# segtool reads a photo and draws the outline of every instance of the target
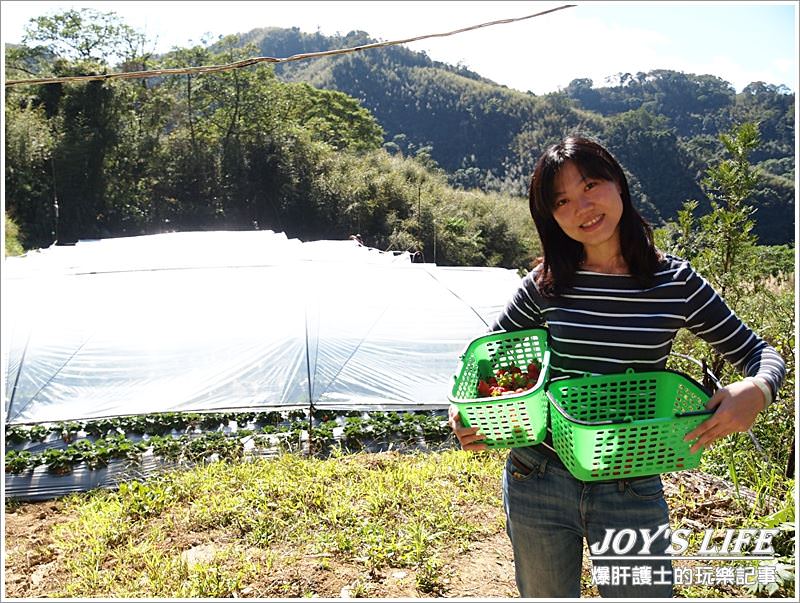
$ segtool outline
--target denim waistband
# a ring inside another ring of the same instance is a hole
[[[556,451],[545,444],[536,444],[526,448],[547,457],[549,463],[568,472],[570,470],[566,467]],[[634,482],[648,479],[660,475],[656,473],[650,475],[604,480],[586,481],[578,479],[572,476],[575,481],[586,484],[617,484],[622,485],[626,483]],[[509,452],[512,457],[518,462],[524,465],[524,460],[519,458],[519,454],[515,454],[515,449],[511,448]]]

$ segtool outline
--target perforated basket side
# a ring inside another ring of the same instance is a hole
[[[545,349],[545,343],[542,339],[543,334],[516,336],[486,343],[486,350],[490,359],[491,372],[514,365],[523,368],[528,366],[531,362],[535,362],[541,366]]]
[[[463,423],[478,428],[486,437],[485,442],[489,448],[503,448],[533,445],[542,441],[546,432],[547,404],[542,392],[536,392],[524,397],[471,404],[464,404],[461,410]]]
[[[575,420],[587,422],[637,420],[649,419],[656,417],[656,400],[658,380],[653,375],[638,377],[612,377],[576,379],[557,387],[557,399],[563,410]]]
[[[576,478],[587,481],[654,474],[695,467],[699,462],[702,451],[689,454],[690,443],[683,442],[683,437],[708,416],[675,416],[680,413],[701,411],[709,396],[698,384],[685,375],[672,371],[647,372],[649,373],[612,375],[558,380],[548,387],[552,409],[550,413],[554,444],[563,462]]]
[[[449,399],[459,410],[463,426],[478,427],[486,437],[484,441],[491,448],[526,446],[541,442],[546,434],[548,406],[544,393],[544,386],[549,374],[549,351],[547,347],[547,332],[544,328],[522,331],[494,333],[473,340],[462,355],[459,371],[455,378]],[[527,392],[495,398],[479,398],[477,391],[478,380],[492,377],[498,369],[514,365],[524,369],[533,361],[542,368],[535,388]]]
[[[463,402],[482,399],[477,396],[478,380],[489,378],[499,369],[515,365],[521,368],[525,367],[532,362],[536,362],[540,367],[542,372],[545,372],[549,363],[549,354],[547,348],[547,331],[543,329],[532,329],[523,331],[494,333],[482,336],[472,341],[462,355],[461,363],[452,388],[450,398],[450,402]]]
[[[704,416],[693,416],[678,420],[658,419],[632,423],[626,427],[584,429],[574,433],[574,454],[564,454],[569,459],[564,463],[579,480],[590,481],[641,476],[693,468],[699,464],[701,450],[693,454],[689,452],[690,443],[683,442],[683,437],[703,420]]]

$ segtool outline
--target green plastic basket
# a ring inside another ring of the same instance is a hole
[[[691,443],[683,441],[684,436],[714,412],[704,409],[710,395],[699,383],[682,373],[670,370],[635,373],[629,368],[626,373],[554,380],[547,385],[546,394],[549,400],[553,444],[562,461],[575,478],[585,481],[608,480],[650,475],[693,468],[699,464],[702,448],[692,455],[689,450]]]
[[[458,408],[461,422],[466,427],[479,427],[481,433],[485,435],[484,443],[491,448],[511,448],[538,444],[545,438],[547,426],[547,400],[544,390],[549,374],[549,352],[546,329],[531,329],[511,332],[497,332],[482,336],[472,341],[460,356],[460,364],[448,400]],[[493,376],[496,370],[514,365],[523,368],[532,362],[538,363],[541,370],[534,388],[523,393],[506,395],[495,398],[477,398],[477,387],[479,380]]]

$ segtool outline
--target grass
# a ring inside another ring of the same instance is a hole
[[[499,504],[502,453],[490,452],[474,455],[452,450],[439,453],[408,455],[352,455],[320,460],[286,453],[276,459],[237,463],[219,462],[141,482],[124,483],[118,492],[96,492],[68,497],[66,511],[75,518],[57,528],[56,543],[67,561],[68,578],[60,597],[227,597],[240,591],[272,566],[280,550],[282,564],[287,564],[286,551],[291,551],[296,561],[303,557],[333,558],[355,564],[367,573],[387,568],[414,568],[419,591],[434,595],[442,590],[442,553],[463,550],[472,540],[498,531],[497,521],[485,521]],[[182,553],[193,534],[215,534],[213,556],[191,565]]]
[[[220,461],[158,476],[143,482],[122,483],[117,491],[100,490],[66,496],[62,516],[69,519],[54,528],[59,580],[47,596],[118,598],[217,598],[239,596],[280,597],[330,596],[334,590],[319,581],[322,575],[335,576],[342,568],[350,571],[348,591],[350,597],[369,597],[379,576],[408,568],[417,594],[432,597],[446,595],[454,572],[453,559],[504,531],[500,481],[506,452],[492,451],[474,454],[451,449],[432,453],[400,454],[396,453],[335,455],[325,460],[286,452],[271,460]],[[702,528],[713,527],[721,535],[724,528],[780,527],[780,580],[770,592],[757,592],[738,586],[692,584],[675,586],[675,597],[792,596],[794,591],[792,568],[781,564],[794,562],[794,503],[791,496],[777,501],[757,494],[752,505],[722,489],[711,493],[706,486],[694,484],[688,471],[685,478],[672,483],[667,495],[674,527],[692,528],[690,551],[697,551]],[[697,563],[676,561],[676,566],[718,567],[726,562]],[[597,594],[583,571],[584,595]],[[779,486],[791,492],[794,482],[788,481]]]
[[[55,597],[146,598],[217,598],[237,596],[290,597],[320,596],[319,585],[307,578],[308,572],[325,573],[346,566],[356,571],[349,587],[350,597],[370,597],[369,583],[388,569],[409,568],[420,596],[444,596],[454,568],[448,562],[474,544],[503,531],[500,479],[506,452],[490,451],[476,454],[447,450],[433,453],[398,454],[394,453],[341,455],[323,459],[286,453],[270,460],[222,461],[162,475],[143,482],[121,483],[119,490],[78,493],[65,498],[63,515],[71,519],[54,527],[61,577],[59,589],[48,594]],[[780,579],[773,592],[753,592],[739,586],[676,585],[675,597],[792,596],[794,589],[792,568],[782,563],[794,564],[793,535],[794,504],[791,496],[769,515],[760,505],[757,512],[721,491],[702,498],[686,476],[668,494],[674,527],[693,527],[690,550],[698,550],[701,524],[721,532],[726,528],[782,527]],[[584,595],[597,594],[584,571]],[[688,562],[689,566],[717,567],[721,564]],[[687,562],[675,562],[677,567],[687,567]]]

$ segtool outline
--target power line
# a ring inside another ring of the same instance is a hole
[[[60,83],[120,79],[137,79],[173,75],[214,73],[244,68],[259,63],[268,63],[275,64],[351,53],[363,50],[392,46],[437,37],[445,37],[485,27],[522,21],[575,6],[577,5],[564,5],[556,8],[521,17],[493,21],[448,32],[424,35],[406,39],[368,44],[354,47],[317,52],[298,54],[283,58],[267,57],[254,57],[226,64],[218,65],[136,71],[105,74],[55,77],[49,78],[32,78],[17,80],[6,80],[4,86],[51,84]]]

